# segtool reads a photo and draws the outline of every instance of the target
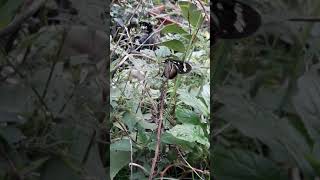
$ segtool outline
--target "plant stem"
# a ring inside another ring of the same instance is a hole
[[[153,178],[154,173],[157,161],[159,154],[161,139],[161,133],[163,117],[164,109],[164,102],[166,95],[167,89],[167,85],[168,79],[167,79],[163,81],[162,91],[161,92],[160,99],[159,114],[159,118],[157,122],[157,142],[154,157],[152,161],[152,166],[150,171],[149,180],[152,180]]]

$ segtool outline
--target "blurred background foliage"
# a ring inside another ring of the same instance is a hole
[[[213,174],[219,180],[254,180],[269,179],[276,180],[293,179],[313,180],[320,177],[320,113],[319,65],[320,21],[320,2],[315,0],[281,0],[277,1],[255,0],[249,0],[245,2],[259,11],[262,17],[262,25],[256,35],[240,40],[220,40],[211,49],[213,56],[213,70],[214,75],[212,81],[214,85],[213,103],[214,107],[211,136]],[[312,18],[319,18],[318,22],[300,21],[287,21],[292,18]]]
[[[102,98],[103,80],[106,75],[102,73],[106,69],[105,62],[106,37],[104,21],[103,17],[106,5],[105,1],[100,0],[88,1],[51,0],[23,1],[0,0],[0,180],[55,180],[106,179],[107,175],[106,144],[106,139],[102,136],[107,134],[105,122],[105,105]]]

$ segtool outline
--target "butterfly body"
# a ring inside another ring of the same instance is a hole
[[[256,10],[249,6],[241,2],[234,0],[214,0],[212,10],[213,19],[211,27],[213,27],[214,35],[219,38],[226,39],[233,39],[246,37],[251,35],[256,32],[261,24],[261,19],[260,15]]]
[[[164,72],[163,74],[166,78],[171,79],[175,78],[178,73],[181,74],[185,74],[191,71],[192,69],[191,65],[189,63],[176,60],[171,59],[167,59],[166,61],[165,59],[165,67]]]

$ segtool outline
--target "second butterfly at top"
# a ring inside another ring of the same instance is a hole
[[[246,37],[252,35],[260,27],[261,23],[261,18],[259,13],[254,9],[248,5],[238,1],[234,0],[214,0],[212,9],[211,14],[213,17],[211,22],[211,26],[214,33],[215,38],[229,39],[233,39]]]

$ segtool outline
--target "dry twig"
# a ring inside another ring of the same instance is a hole
[[[159,118],[157,122],[157,141],[154,158],[153,158],[152,162],[152,166],[150,171],[149,180],[152,180],[153,178],[154,173],[157,161],[159,154],[161,139],[161,133],[163,117],[164,107],[164,102],[166,95],[167,89],[167,85],[168,79],[165,79],[163,82],[163,86],[162,86],[160,98],[159,111]]]

